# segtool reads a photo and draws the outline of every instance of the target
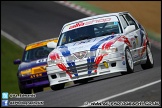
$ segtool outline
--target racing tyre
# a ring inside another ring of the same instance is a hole
[[[147,43],[146,54],[147,59],[145,64],[141,64],[142,69],[146,70],[145,69],[153,68],[154,64],[153,56],[150,48],[148,44]]]
[[[34,93],[41,92],[43,91],[43,87],[36,87],[38,88],[33,88]]]
[[[129,73],[133,73],[134,71],[134,65],[132,56],[130,51],[128,47],[126,47],[125,52],[125,56],[126,64],[127,72],[121,72],[122,75],[129,74]]]
[[[65,83],[60,83],[62,84],[53,85],[52,84],[51,89],[55,91],[58,90],[63,89],[65,85]]]
[[[23,88],[19,82],[19,87],[20,93],[25,94],[31,94],[32,92],[32,90],[31,89]]]

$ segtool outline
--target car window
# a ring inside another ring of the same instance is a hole
[[[115,22],[109,22],[96,24],[83,27],[82,27],[68,31],[61,34],[59,41],[59,45],[63,45],[69,43],[78,41],[86,39],[89,39],[97,37],[104,36],[108,35],[121,33],[121,29],[118,21],[113,21]]]
[[[128,14],[124,14],[124,15],[127,20],[130,26],[131,25],[135,25],[135,29],[138,29],[138,27],[136,23]]]
[[[25,51],[24,54],[23,61],[25,61],[25,62],[39,59],[48,57],[48,55],[53,49],[54,48],[49,48],[46,46],[43,46],[35,48]]]
[[[121,21],[122,24],[124,29],[128,26],[128,24],[122,15],[118,16],[120,17]]]

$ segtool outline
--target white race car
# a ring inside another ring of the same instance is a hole
[[[129,12],[119,12],[117,13],[113,13],[93,16],[81,19],[65,24],[62,29],[57,44],[53,42],[50,42],[46,45],[50,48],[56,48],[48,55],[47,64],[47,72],[51,88],[53,90],[63,89],[66,82],[74,81],[74,83],[80,82],[84,83],[94,77],[98,76],[117,72],[121,72],[122,75],[129,73],[133,73],[135,65],[140,65],[144,69],[152,68],[154,64],[153,57],[151,51],[151,45],[148,39],[147,33],[141,24],[135,20]]]

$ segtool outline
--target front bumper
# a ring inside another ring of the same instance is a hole
[[[43,72],[43,73],[34,74],[22,77],[19,77],[19,81],[22,87],[24,88],[28,88],[41,87],[48,87],[49,86],[49,82],[47,74],[47,72]]]
[[[50,83],[50,87],[52,85],[61,84],[59,83],[64,83],[77,80],[88,78],[102,75],[107,74],[118,72],[125,71],[127,71],[126,66],[125,60],[125,56],[121,54],[117,54],[113,55],[109,54],[109,55],[103,57],[103,58],[97,66],[96,65],[93,61],[93,63],[87,63],[87,59],[80,61],[76,61],[74,66],[73,69],[75,68],[77,71],[70,72],[70,75],[66,73],[67,72],[61,70],[57,65],[47,66],[47,70],[48,78]],[[67,67],[68,70],[69,68],[72,69],[67,64],[63,64]],[[108,67],[108,68],[106,67],[104,63],[107,63]],[[91,68],[91,69],[89,68],[90,66]],[[92,68],[95,67],[97,68]],[[93,71],[88,71],[91,70]],[[70,76],[71,74],[71,78]]]

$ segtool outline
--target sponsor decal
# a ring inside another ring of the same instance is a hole
[[[125,65],[125,61],[122,61],[122,64]]]
[[[95,19],[83,22],[79,22],[75,24],[70,26],[69,29],[69,30],[74,29],[76,28],[85,26],[95,24],[107,22],[111,20],[111,18],[98,18],[100,19]]]
[[[69,29],[71,29],[79,27],[84,26],[84,23],[82,22],[78,22],[80,23],[76,23],[76,24],[69,27]]]
[[[43,59],[37,60],[36,63],[47,62],[47,58],[45,58]]]
[[[116,16],[106,16],[104,17],[97,18],[81,21],[79,21],[75,23],[66,25],[63,29],[62,32],[63,33],[67,31],[82,27],[93,25],[102,23],[111,22],[116,22],[114,23],[115,25],[118,24],[118,20]]]
[[[31,78],[35,78],[43,76],[42,75],[42,73],[38,73],[40,74],[34,74],[29,77]]]

